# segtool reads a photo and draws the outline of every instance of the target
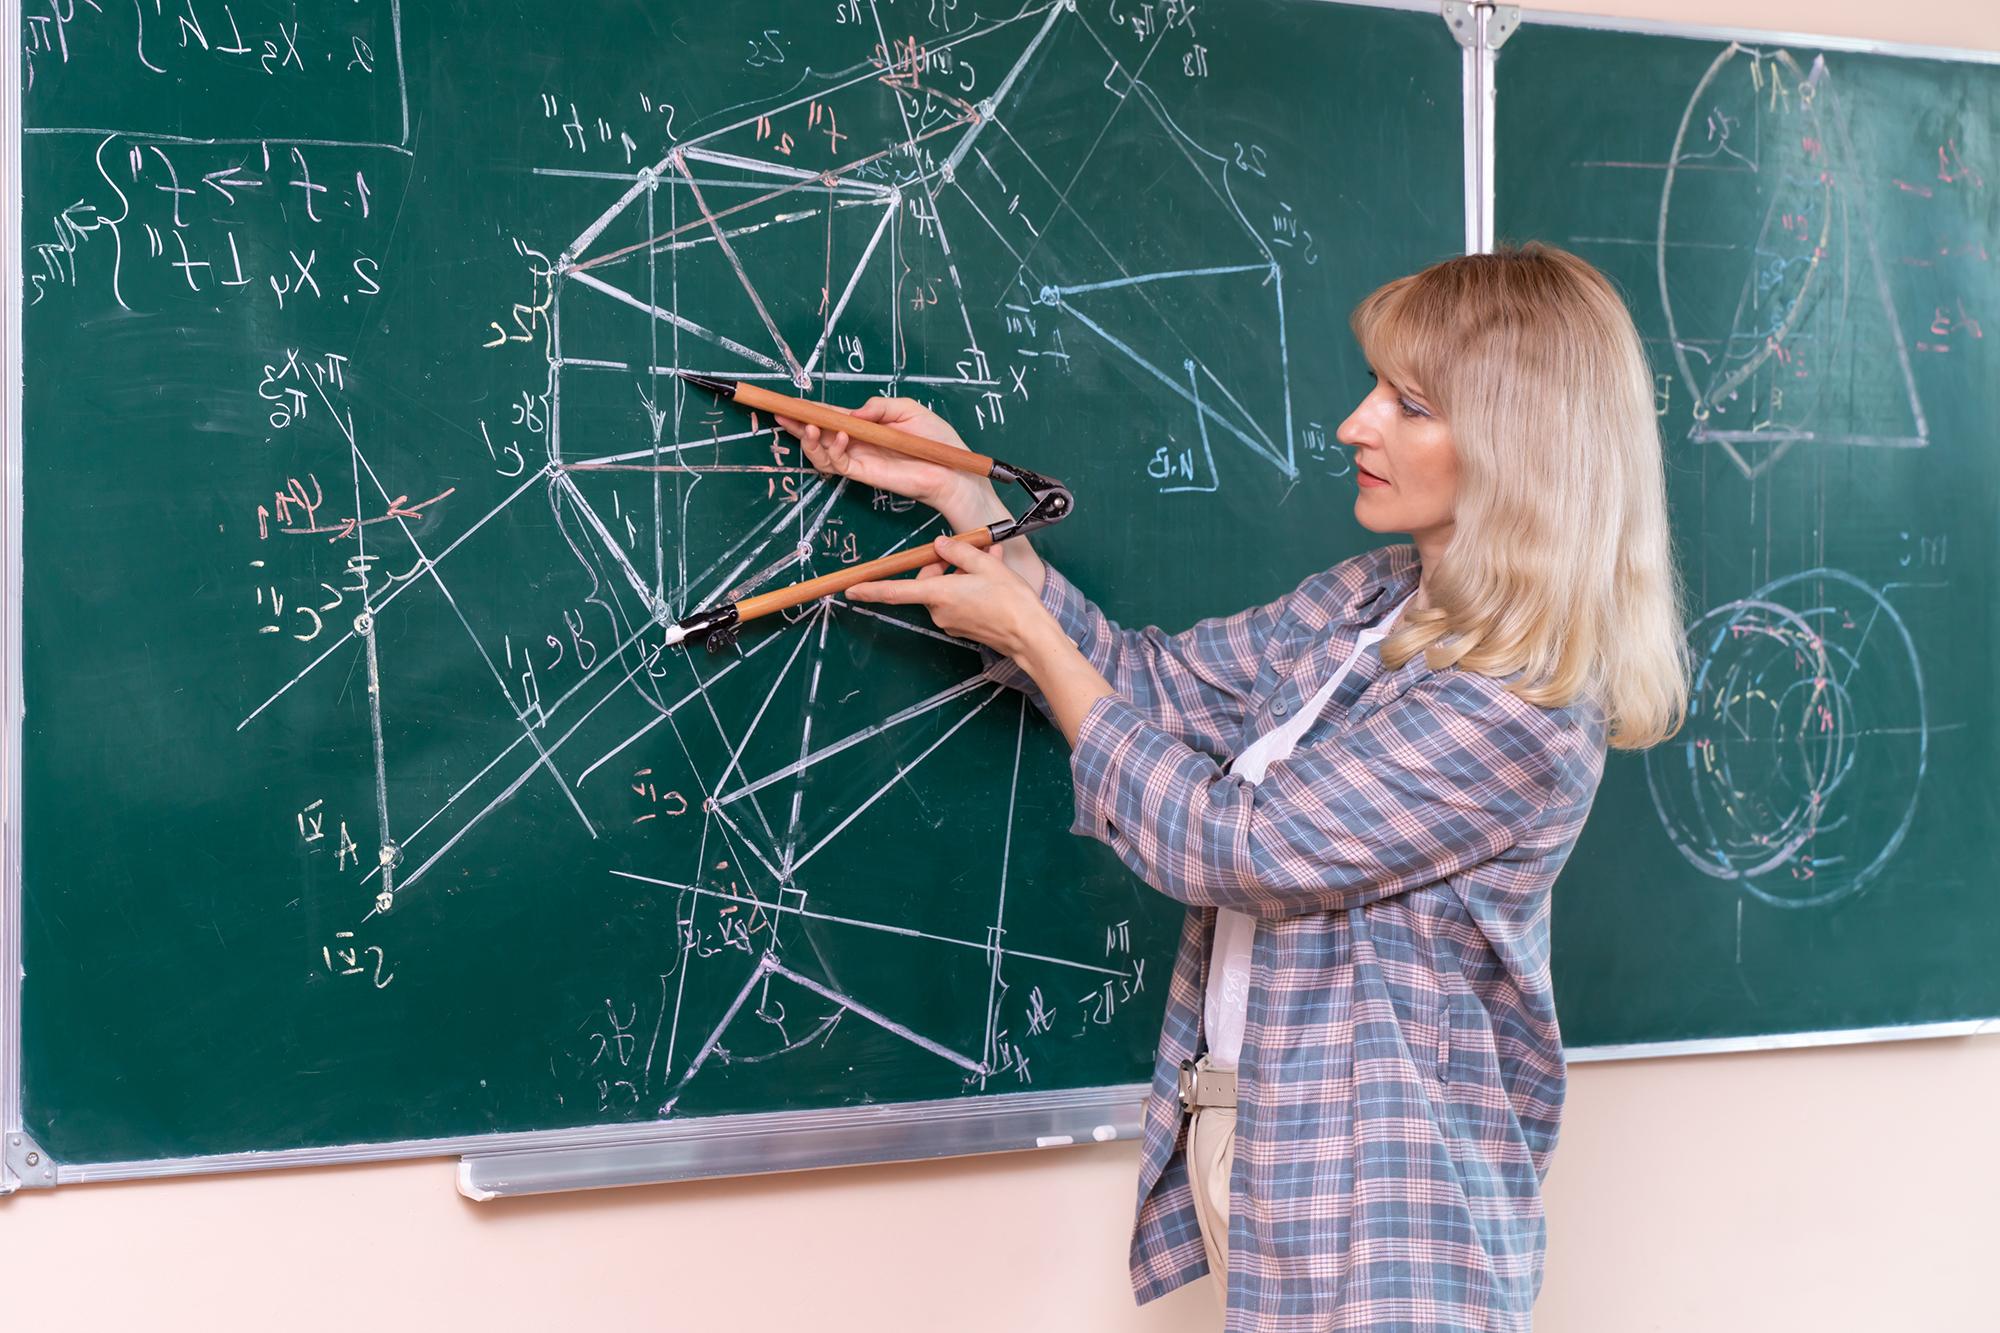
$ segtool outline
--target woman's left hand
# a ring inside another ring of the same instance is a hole
[[[854,585],[845,595],[856,602],[924,605],[941,631],[983,644],[1011,658],[1020,658],[1039,634],[1058,627],[1031,587],[998,556],[949,536],[936,538],[933,548],[940,560],[923,568],[915,579],[882,580]],[[957,567],[958,573],[946,574],[947,565]]]

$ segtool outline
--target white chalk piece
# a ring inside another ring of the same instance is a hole
[[[1036,1146],[1041,1147],[1066,1146],[1074,1143],[1074,1137],[1070,1135],[1048,1135],[1037,1137]]]
[[[1110,1124],[1104,1124],[1096,1127],[1093,1131],[1092,1138],[1098,1142],[1108,1142],[1117,1138],[1117,1126]]]
[[[461,1157],[457,1172],[457,1184],[458,1192],[467,1199],[479,1202],[489,1201],[498,1197],[497,1191],[480,1188],[472,1183],[470,1170],[471,1162],[467,1159]]]

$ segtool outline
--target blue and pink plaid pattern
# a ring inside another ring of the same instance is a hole
[[[1394,673],[1366,654],[1291,755],[1254,785],[1223,773],[1225,760],[1309,699],[1367,628],[1417,587],[1416,549],[1400,544],[1360,555],[1311,578],[1279,601],[1173,635],[1118,629],[1052,568],[1042,601],[1119,693],[1090,709],[1073,756],[1077,817],[1072,831],[1105,841],[1146,882],[1189,907],[1170,987],[1150,1099],[1130,1268],[1142,1304],[1207,1273],[1185,1161],[1185,1121],[1176,1093],[1178,1066],[1200,1052],[1202,999],[1216,906],[1258,916],[1231,1194],[1228,1330],[1526,1330],[1541,1280],[1546,1234],[1540,1189],[1556,1139],[1566,1080],[1548,962],[1550,887],[1585,821],[1603,769],[1606,727],[1592,704],[1545,710],[1508,693],[1502,681],[1454,669],[1431,672],[1421,654]],[[1033,692],[1017,666],[994,659],[990,676]]]

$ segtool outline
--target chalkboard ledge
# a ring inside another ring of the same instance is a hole
[[[1611,1044],[1565,1048],[1566,1062],[1574,1063],[1797,1048],[1967,1036],[2000,1035],[2000,1017],[1821,1031],[1807,1031],[1684,1040]]]
[[[978,1154],[1137,1138],[1141,1130],[1146,1084],[1132,1084],[1061,1092],[1010,1094],[974,1099],[893,1104],[818,1112],[757,1114],[655,1127],[643,1136],[558,1148],[540,1147],[469,1154],[460,1159],[458,1190],[469,1199],[484,1201],[510,1196],[815,1168]]]

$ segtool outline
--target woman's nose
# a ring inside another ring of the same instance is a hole
[[[1368,403],[1366,399],[1347,416],[1336,430],[1335,439],[1345,446],[1356,447],[1379,442],[1379,433],[1368,419]]]
[[[1381,445],[1385,436],[1387,427],[1393,422],[1396,410],[1394,393],[1387,390],[1387,386],[1379,386],[1358,403],[1336,432],[1335,437],[1342,444],[1355,447],[1366,445]]]

